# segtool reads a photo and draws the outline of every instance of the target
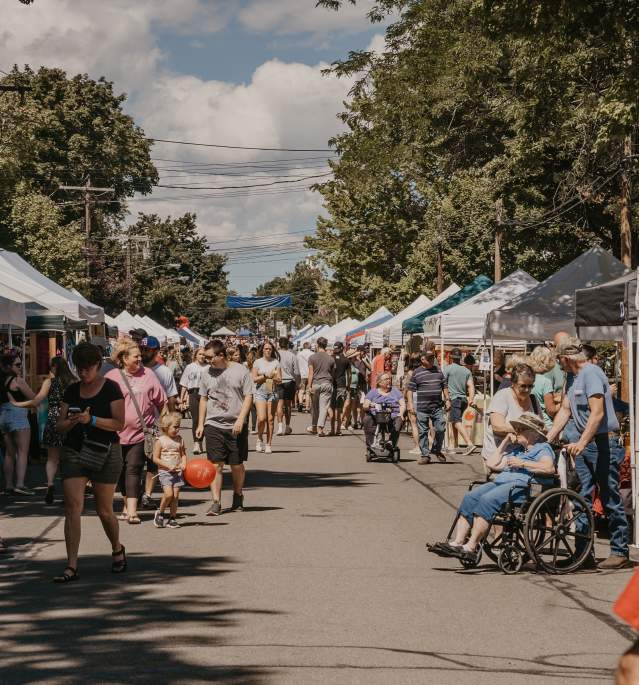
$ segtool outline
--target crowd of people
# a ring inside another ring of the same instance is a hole
[[[255,344],[214,340],[188,354],[163,354],[159,341],[138,328],[116,341],[108,358],[92,343],[81,343],[73,349],[70,365],[61,357],[52,358],[48,376],[36,393],[24,381],[19,354],[6,354],[0,360],[0,428],[4,441],[4,493],[29,497],[35,493],[25,482],[30,441],[29,410],[48,400],[48,412],[41,443],[47,449],[45,502],[55,503],[55,476],[59,469],[63,485],[68,566],[55,580],[66,583],[76,579],[81,517],[86,487],[92,487],[98,514],[113,550],[112,570],[117,573],[126,569],[126,552],[119,539],[119,524],[140,525],[139,509],[154,510],[153,524],[159,528],[179,528],[178,505],[188,455],[180,431],[183,418],[190,418],[194,455],[206,455],[219,474],[227,464],[233,480],[230,512],[243,510],[245,470],[251,432],[256,436],[255,451],[270,454],[292,433],[292,410],[309,415],[307,432],[322,439],[362,429],[368,448],[375,439],[377,411],[389,410],[389,437],[395,446],[404,426],[414,442],[411,452],[419,465],[446,461],[460,450],[468,457],[476,450],[473,428],[463,419],[468,408],[475,410],[479,376],[475,357],[453,347],[446,364],[437,358],[433,345],[427,342],[422,351],[400,358],[396,350],[387,347],[371,358],[364,346],[347,346],[321,338],[294,351],[287,337]],[[560,332],[555,342],[536,347],[529,355],[494,356],[491,384],[494,388],[481,447],[486,473],[501,472],[486,488],[486,501],[462,502],[463,522],[449,548],[451,554],[474,554],[482,533],[480,512],[490,513],[499,499],[501,481],[510,482],[510,471],[533,478],[547,473],[546,451],[533,451],[538,459],[518,456],[543,438],[546,443],[564,436],[577,466],[582,494],[591,504],[596,487],[611,530],[611,555],[601,565],[605,568],[623,568],[628,562],[628,525],[620,492],[619,469],[625,453],[620,438],[619,403],[591,347]],[[222,514],[222,477],[216,477],[212,483],[207,516]],[[123,496],[121,510],[112,513],[116,490]],[[158,483],[162,493],[159,500],[153,495]],[[450,425],[448,447],[444,438]]]

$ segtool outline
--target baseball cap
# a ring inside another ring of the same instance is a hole
[[[453,348],[450,354],[451,358],[456,359],[461,359],[462,355],[461,350],[458,348]]]
[[[129,331],[129,335],[133,338],[139,340],[148,336],[148,334],[146,330],[139,328],[134,328]]]
[[[556,349],[556,356],[573,356],[581,353],[583,348],[580,340],[576,337],[567,337],[562,340]]]
[[[150,336],[146,336],[140,340],[140,348],[156,349],[160,349],[160,345],[159,341],[156,337]]]

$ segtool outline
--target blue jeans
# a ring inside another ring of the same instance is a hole
[[[422,457],[429,456],[430,452],[429,445],[429,424],[432,423],[435,432],[435,436],[432,447],[432,452],[437,453],[441,452],[445,434],[446,425],[444,411],[442,407],[429,410],[417,410],[416,415],[419,437],[419,445]]]
[[[499,483],[493,482],[487,482],[467,492],[463,499],[458,512],[472,525],[476,515],[487,521],[491,521],[501,508],[510,498],[512,502],[518,504],[524,502],[526,498],[527,486],[525,482],[513,480],[512,482]]]
[[[616,438],[612,438],[605,434],[596,436],[587,446],[581,455],[575,459],[576,468],[581,484],[580,493],[592,508],[594,486],[599,485],[599,495],[607,517],[610,536],[611,553],[615,555],[628,556],[629,529],[620,492],[619,469],[625,455],[625,448],[621,446]]]

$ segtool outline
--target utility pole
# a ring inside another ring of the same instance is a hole
[[[131,274],[131,238],[128,236],[126,244],[126,309],[130,314],[131,293],[132,289]]]
[[[620,238],[621,246],[620,253],[621,261],[627,268],[631,268],[632,264],[631,212],[631,186],[630,169],[632,150],[632,135],[629,134],[624,137],[623,146],[623,167],[621,179],[621,205],[620,228]]]
[[[89,175],[84,186],[67,186],[65,185],[59,186],[59,190],[74,191],[84,191],[85,217],[84,219],[85,231],[86,271],[87,282],[90,282],[90,246],[91,224],[91,213],[90,209],[91,199],[91,193],[97,192],[102,193],[111,192],[115,192],[115,188],[101,188],[91,186],[91,180]]]
[[[437,225],[438,223],[438,234],[436,240],[436,267],[437,271],[436,276],[436,286],[437,294],[441,294],[444,288],[443,281],[443,265],[442,242],[442,223],[441,216],[438,216]]]
[[[496,215],[496,227],[494,239],[494,282],[496,283],[500,282],[502,278],[501,257],[501,244],[503,232],[503,201],[500,197],[495,203]]]

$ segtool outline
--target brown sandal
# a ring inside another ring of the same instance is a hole
[[[141,519],[136,515],[134,516],[129,516],[127,519],[128,523],[132,525],[136,525],[141,524]]]

